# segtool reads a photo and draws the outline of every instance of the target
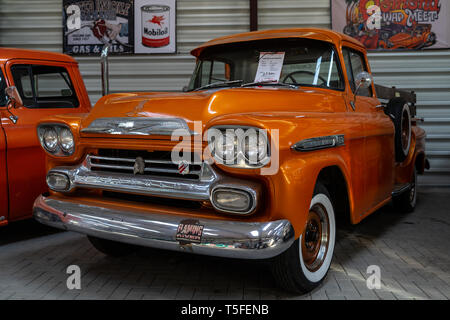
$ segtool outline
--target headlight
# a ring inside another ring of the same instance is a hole
[[[43,124],[38,126],[37,130],[38,136],[42,146],[46,151],[52,155],[57,156],[68,156],[73,154],[75,147],[74,138],[72,133],[68,126],[61,124]]]
[[[238,148],[238,137],[233,133],[235,132],[230,131],[223,134],[218,135],[216,139],[214,139],[214,144],[215,156],[223,162],[230,163],[234,162],[237,156]]]
[[[61,147],[62,148],[64,152],[68,153],[72,152],[74,145],[74,140],[73,136],[71,132],[68,128],[62,128],[59,133],[59,139]]]
[[[53,128],[46,128],[43,134],[43,144],[44,148],[51,152],[52,152],[56,151],[58,143],[58,136],[56,132]]]
[[[226,126],[222,127],[213,127],[209,129],[207,133],[208,139],[208,143],[211,154],[218,163],[237,168],[259,168],[264,166],[270,161],[269,144],[266,131],[255,127],[237,127]]]
[[[244,137],[243,150],[245,158],[249,163],[258,163],[263,160],[267,157],[267,152],[268,144],[267,139],[265,135],[251,128]]]

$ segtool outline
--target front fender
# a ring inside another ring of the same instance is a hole
[[[286,159],[280,165],[280,169],[278,174],[270,177],[271,183],[272,210],[273,215],[272,219],[288,219],[294,227],[296,237],[299,237],[304,228],[315,186],[320,173],[324,168],[333,167],[337,167],[341,172],[346,181],[347,188],[349,189],[348,195],[350,203],[350,211],[353,210],[353,200],[347,166],[342,155],[342,150],[336,148],[330,152],[331,149],[327,149],[318,151],[304,152],[290,151],[290,155],[282,158]]]

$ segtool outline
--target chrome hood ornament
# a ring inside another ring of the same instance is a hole
[[[143,158],[141,157],[137,157],[134,164],[133,172],[135,175],[138,174],[144,174],[145,172],[145,162]]]

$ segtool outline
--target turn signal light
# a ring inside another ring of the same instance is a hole
[[[53,172],[49,172],[46,179],[47,184],[50,189],[56,191],[60,192],[63,191],[68,191],[70,188],[70,181],[67,175],[61,173]]]

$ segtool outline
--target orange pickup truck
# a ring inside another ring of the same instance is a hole
[[[40,51],[0,48],[0,113],[1,117],[0,146],[0,226],[5,226],[10,222],[32,217],[32,205],[37,196],[48,189],[45,180],[46,175],[45,154],[42,149],[36,133],[36,124],[42,119],[55,114],[89,112],[91,108],[89,98],[75,60],[67,55]]]
[[[137,245],[231,258],[269,259],[275,278],[282,287],[295,292],[305,292],[317,286],[325,277],[330,266],[335,245],[337,220],[346,220],[355,224],[392,200],[401,211],[413,211],[417,199],[416,176],[426,168],[424,131],[415,124],[415,94],[373,84],[365,49],[361,43],[340,33],[319,29],[284,29],[237,34],[212,40],[193,50],[197,63],[189,85],[183,92],[118,93],[104,96],[88,114],[76,116],[61,115],[40,121],[36,131],[47,154],[47,182],[51,191],[38,197],[34,205],[34,217],[43,224],[86,234],[97,249],[109,255],[127,254],[133,245]],[[69,150],[58,142],[58,138],[72,140]]]

